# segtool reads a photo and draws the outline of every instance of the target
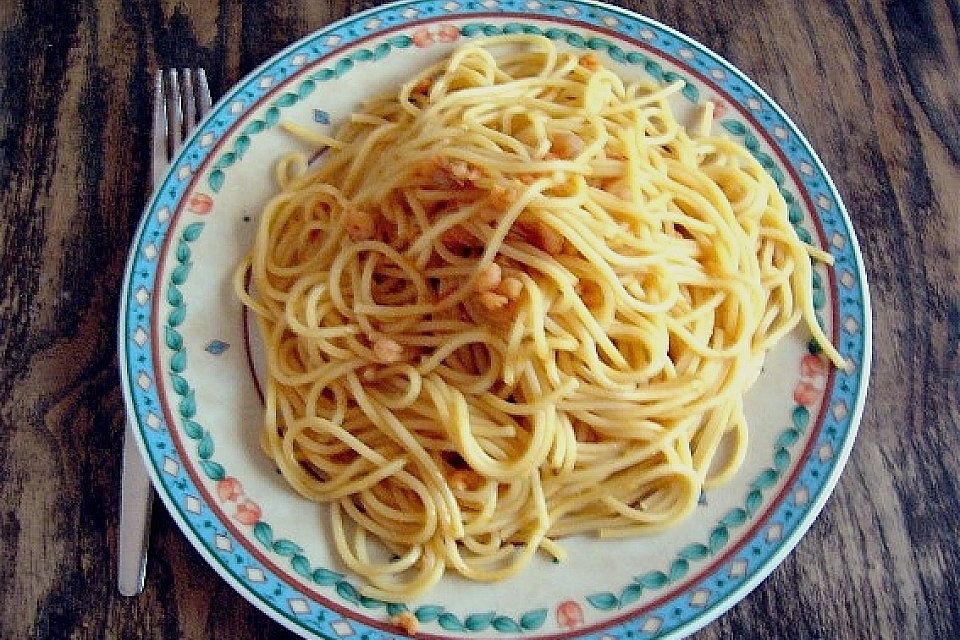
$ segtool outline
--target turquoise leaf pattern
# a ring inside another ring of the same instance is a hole
[[[188,242],[186,239],[186,231],[184,234],[184,239],[182,239],[178,242],[176,250],[176,258],[179,263],[184,264],[189,261],[191,254]]]
[[[278,107],[275,105],[267,109],[264,115],[264,120],[267,127],[271,127],[275,125],[279,122],[280,112]]]
[[[684,86],[681,91],[682,95],[689,101],[692,103],[698,103],[700,100],[699,91],[697,87],[692,83],[686,82]]]
[[[781,448],[776,451],[774,458],[774,467],[781,472],[785,470],[789,464],[790,460],[790,456],[786,449]]]
[[[298,98],[302,99],[308,96],[315,90],[316,86],[316,81],[309,79],[307,79],[298,86],[297,90],[297,94]]]
[[[748,493],[745,503],[745,507],[748,512],[752,514],[759,508],[762,502],[762,492],[758,490],[753,490]]]
[[[302,548],[291,540],[283,539],[279,539],[274,542],[272,546],[273,551],[279,555],[292,557],[293,556],[302,553]]]
[[[734,508],[722,519],[722,524],[727,527],[737,527],[743,524],[747,520],[748,516],[747,512],[741,508]]]
[[[636,601],[641,597],[644,588],[642,584],[632,583],[624,588],[620,596],[620,602],[623,607]]]
[[[799,438],[799,432],[795,429],[789,429],[781,433],[776,442],[776,446],[780,448],[787,448],[793,445]]]
[[[171,385],[177,395],[185,395],[189,389],[189,384],[182,376],[172,373],[170,377],[171,381]],[[190,436],[194,439],[199,438],[199,434],[195,437]]]
[[[171,275],[171,282],[176,285],[181,285],[186,282],[192,263],[187,263],[185,264],[181,264],[174,268]]]
[[[202,459],[208,459],[212,457],[214,450],[214,444],[209,432],[204,432],[201,437],[198,447],[198,456]]]
[[[704,544],[694,543],[683,548],[679,553],[680,557],[687,560],[701,560],[705,558],[709,555],[709,549]]]
[[[201,438],[203,434],[203,429],[201,425],[191,420],[186,420],[183,424],[184,431],[188,437],[195,440]]]
[[[303,554],[295,554],[291,560],[291,566],[298,575],[308,579],[311,577],[310,564],[309,560]]]
[[[415,610],[414,615],[419,622],[424,623],[428,623],[437,620],[443,611],[443,607],[436,605],[424,605],[419,607]]]
[[[775,484],[779,476],[779,472],[775,469],[771,468],[767,468],[761,472],[761,474],[752,482],[752,488],[762,490],[768,489]]]
[[[610,592],[601,592],[586,596],[586,600],[594,607],[603,611],[614,609],[620,606],[619,600],[616,595]]]
[[[167,295],[167,300],[170,305],[174,307],[178,307],[184,305],[183,297],[181,293],[172,281],[168,288]]]
[[[796,428],[802,433],[809,421],[809,410],[802,405],[798,405],[793,411],[792,416],[793,422]]]
[[[525,630],[535,630],[540,628],[544,623],[547,617],[548,609],[544,608],[529,611],[523,614],[520,619],[520,626]]]
[[[495,615],[494,611],[485,613],[470,614],[464,621],[464,626],[471,631],[480,631],[489,627]]]
[[[743,123],[735,120],[726,120],[721,123],[722,127],[735,136],[741,136],[747,134],[747,128]]]
[[[212,481],[219,481],[225,479],[225,472],[223,467],[219,463],[208,460],[201,459],[199,463],[205,475]]]
[[[361,595],[360,600],[360,604],[364,607],[373,609],[383,607],[387,604],[383,601],[376,598],[369,597]]]
[[[225,173],[220,169],[215,169],[208,175],[208,184],[212,191],[216,193],[220,191],[225,181]]]
[[[669,577],[669,582],[674,582],[684,577],[689,569],[689,561],[683,558],[677,558],[671,563],[668,575]]]
[[[255,537],[263,546],[272,548],[273,536],[273,531],[271,525],[262,521],[255,524],[253,531]]]
[[[493,628],[502,633],[513,633],[520,632],[521,628],[519,624],[511,618],[506,616],[501,615],[494,618],[492,622]]]
[[[177,330],[167,325],[164,332],[166,346],[173,351],[180,351],[183,347],[182,337]]]
[[[726,527],[722,526],[717,526],[711,532],[709,538],[709,546],[712,553],[715,553],[721,549],[729,540],[729,533]]]
[[[328,586],[335,584],[343,578],[343,574],[338,573],[325,568],[317,568],[312,572],[311,577],[312,580],[319,585]]]
[[[250,122],[243,130],[243,135],[250,136],[255,135],[261,132],[268,127],[263,120],[255,119]]]
[[[638,582],[646,588],[655,589],[661,588],[669,582],[669,579],[666,574],[660,571],[653,571],[639,578]]]
[[[360,599],[360,595],[357,589],[349,582],[345,580],[340,580],[335,586],[337,593],[345,600],[354,604],[359,604]]]
[[[459,631],[461,632],[467,630],[466,628],[454,614],[446,612],[439,615],[437,622],[441,628],[450,631]]]
[[[172,310],[168,315],[167,324],[169,328],[180,326],[184,321],[186,314],[186,310],[185,305]]]
[[[203,229],[204,229],[205,223],[201,222],[196,222],[186,226],[182,234],[183,240],[189,243],[197,240],[200,236]]]
[[[280,108],[285,108],[290,106],[296,103],[298,99],[298,95],[293,93],[285,93],[276,100],[276,106]]]
[[[179,411],[182,417],[187,418],[192,418],[196,412],[196,405],[194,392],[192,388],[180,402],[179,407]]]

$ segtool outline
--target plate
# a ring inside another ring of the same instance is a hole
[[[870,364],[870,312],[862,259],[842,201],[814,151],[781,109],[735,67],[684,35],[639,15],[587,1],[417,0],[372,9],[318,31],[277,54],[226,94],[185,144],[147,208],[133,242],[122,292],[119,326],[119,346],[124,396],[155,486],[176,522],[208,563],[254,605],[302,637],[375,639],[402,634],[388,619],[406,608],[417,618],[421,637],[600,637],[619,638],[680,637],[704,625],[744,597],[791,551],[823,506],[850,452],[863,405]],[[273,192],[273,163],[299,144],[277,126],[285,118],[330,131],[366,97],[394,87],[459,44],[478,37],[519,32],[542,34],[569,51],[593,51],[627,78],[649,75],[660,82],[684,81],[675,105],[682,117],[706,99],[716,102],[716,125],[746,146],[770,173],[790,207],[790,219],[802,237],[834,255],[834,268],[817,267],[813,280],[815,304],[824,327],[851,366],[843,371],[826,367],[802,332],[795,332],[769,354],[763,374],[746,399],[751,438],[745,464],[730,484],[702,495],[695,514],[665,535],[605,542],[586,537],[563,541],[571,560],[559,565],[538,558],[520,577],[493,585],[471,583],[450,575],[421,601],[403,606],[361,596],[359,578],[343,568],[330,545],[320,506],[297,497],[258,448],[261,408],[248,326],[230,283],[236,263],[248,249],[262,205]]]

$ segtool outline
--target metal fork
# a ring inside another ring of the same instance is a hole
[[[118,536],[117,578],[119,592],[125,596],[138,595],[144,588],[147,554],[149,544],[150,516],[153,498],[148,471],[137,447],[135,435],[136,424],[134,416],[128,416],[125,429],[122,467],[120,520]],[[155,81],[152,135],[152,186],[156,189],[185,139],[211,107],[211,98],[205,71],[201,69],[158,70]]]

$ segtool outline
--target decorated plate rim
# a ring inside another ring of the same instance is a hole
[[[859,308],[862,314],[862,356],[857,368],[856,391],[842,445],[833,458],[830,470],[793,530],[750,576],[731,592],[690,620],[666,632],[672,637],[688,634],[706,625],[739,601],[771,572],[795,546],[816,518],[835,486],[853,445],[864,405],[872,355],[870,299],[861,254],[849,216],[837,190],[821,161],[797,126],[769,96],[735,66],[691,38],[654,20],[629,11],[590,0],[571,0],[550,4],[554,6],[586,7],[622,16],[670,36],[696,49],[737,78],[780,118],[814,164],[816,175],[824,181],[827,194],[837,206],[842,229],[849,239],[860,292]],[[345,18],[304,36],[260,65],[223,96],[189,138],[146,207],[135,234],[124,275],[118,332],[119,360],[124,398],[128,414],[138,420],[138,444],[159,494],[180,528],[209,564],[246,599],[292,631],[326,637],[321,631],[308,628],[255,593],[224,566],[187,520],[165,486],[159,470],[151,458],[133,395],[133,373],[130,369],[127,354],[129,301],[132,297],[132,281],[146,227],[164,192],[168,188],[176,168],[210,122],[251,83],[306,44],[355,22],[410,6],[441,5],[427,0],[404,0],[373,8]],[[540,2],[513,3],[515,9],[494,14],[498,17],[529,18],[603,31],[616,38],[635,40],[634,36],[588,20],[575,20],[534,10],[516,10]],[[411,20],[352,39],[317,56],[309,65],[336,57],[367,39],[437,20],[435,15],[427,19]],[[445,15],[458,19],[493,17],[489,11],[456,11]],[[625,622],[619,619],[602,623],[599,629],[577,629],[576,635],[596,632]],[[657,55],[671,60],[675,56],[658,46],[646,44]],[[765,505],[770,516],[781,504],[775,500]],[[810,206],[818,227],[823,222],[816,206]],[[721,92],[733,102],[742,105],[740,100],[724,88]],[[238,122],[246,117],[252,107],[247,107],[236,116]],[[153,286],[154,295],[161,292],[162,284],[158,277]],[[174,218],[163,239],[171,242]],[[792,169],[794,164],[783,152],[784,166]],[[802,180],[796,179],[801,191],[809,193]],[[834,300],[835,322],[841,304]],[[173,200],[180,206],[185,190]],[[808,464],[802,461],[797,467],[798,473]],[[211,151],[203,163],[213,161]],[[150,370],[159,374],[159,366],[151,366]],[[757,122],[759,131],[764,131],[764,124]],[[829,399],[825,395],[823,413]],[[260,105],[264,95],[253,104]],[[754,531],[743,539],[748,542]],[[836,296],[835,286],[830,292]]]

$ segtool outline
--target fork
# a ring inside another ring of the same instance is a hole
[[[153,495],[145,462],[137,448],[135,433],[136,425],[135,416],[127,416],[122,461],[120,524],[118,533],[117,580],[119,592],[126,597],[139,594],[144,587]],[[154,190],[160,184],[170,163],[175,157],[185,138],[210,109],[211,97],[204,68],[194,70],[180,69],[158,70],[155,82],[152,133],[151,178]]]

